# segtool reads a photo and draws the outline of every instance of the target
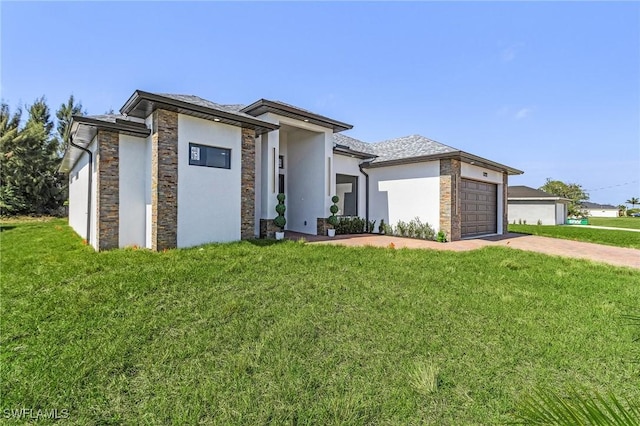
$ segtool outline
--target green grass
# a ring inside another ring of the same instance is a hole
[[[619,230],[612,230],[593,228],[586,226],[573,226],[525,225],[518,225],[510,224],[508,228],[510,233],[511,232],[543,236],[595,243],[614,246],[640,249],[640,232]]]
[[[614,227],[621,228],[636,229],[640,229],[640,217],[623,217],[611,218],[593,217],[589,217],[589,225],[600,226]]]
[[[640,365],[637,361],[639,332],[621,316],[636,313],[640,302],[640,271],[496,247],[465,253],[329,246],[294,243],[245,242],[155,253],[142,250],[119,250],[94,254],[60,219],[48,222],[11,223],[1,232],[1,260],[0,409],[5,410],[24,408],[68,410],[70,424],[435,424],[439,425],[494,424],[512,421],[518,403],[534,388],[578,385],[602,393],[612,390],[634,402],[640,400]]]

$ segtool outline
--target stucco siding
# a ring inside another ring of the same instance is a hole
[[[212,242],[221,242],[241,240],[241,128],[180,114],[178,118],[178,216],[177,243],[178,247],[187,247]],[[231,149],[230,169],[189,165],[189,142],[210,146]]]
[[[88,196],[89,170],[89,158],[88,154],[84,152],[69,173],[69,224],[81,238],[87,239],[87,222],[89,211],[91,214],[91,221],[92,231],[89,239],[95,234],[93,230],[96,224],[95,203],[95,185],[92,185],[92,206],[88,212]],[[90,144],[88,149],[93,153],[95,152],[95,140]],[[95,180],[95,173],[93,179]]]
[[[529,201],[523,200],[510,200],[508,204],[508,219],[509,223],[523,223],[525,222],[530,225],[537,224],[539,219],[542,223],[542,225],[551,225],[562,224],[562,222],[558,223],[557,220],[556,204],[555,200],[544,201],[533,200]]]
[[[146,208],[145,198],[146,184],[146,157],[145,139],[126,135],[119,135],[119,195],[120,199],[119,208],[119,246],[123,247],[136,245],[142,247],[146,246]]]
[[[589,216],[596,217],[618,217],[618,210],[606,209],[588,209]]]
[[[437,232],[439,228],[440,216],[440,166],[439,161],[427,162],[368,169],[370,177],[370,220],[376,220],[376,230],[382,218],[389,224],[394,225],[399,221],[409,221],[418,216],[422,222],[428,222]]]

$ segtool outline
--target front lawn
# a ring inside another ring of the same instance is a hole
[[[640,229],[640,217],[621,217],[613,218],[593,217],[589,217],[589,224],[596,226],[602,226],[623,228],[634,229]]]
[[[461,253],[439,251],[356,248],[288,242],[274,244],[245,242],[158,253],[129,249],[94,254],[60,219],[48,222],[10,223],[1,232],[0,409],[66,410],[71,424],[438,424],[496,424],[511,421],[521,398],[538,386],[556,388],[571,385],[602,391],[610,390],[633,401],[640,401],[640,365],[637,361],[640,332],[620,316],[640,308],[640,271],[496,247]]]
[[[544,236],[602,244],[615,246],[640,249],[640,232],[619,230],[612,230],[593,228],[586,226],[571,226],[561,225],[557,226],[547,225],[524,225],[510,224],[508,228],[510,232]]]

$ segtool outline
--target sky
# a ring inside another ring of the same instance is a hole
[[[282,101],[355,126],[344,134],[370,143],[417,133],[458,149],[525,171],[523,175],[510,177],[510,185],[542,186],[548,178],[583,185],[593,202],[617,205],[640,195],[640,2],[25,2],[0,1],[0,95],[13,110],[44,95],[53,111],[73,93],[90,115],[119,109],[136,89],[152,92],[191,94],[219,103],[249,104],[261,98]]]

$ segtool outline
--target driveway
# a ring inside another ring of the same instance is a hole
[[[361,234],[338,236],[331,238],[324,236],[315,236],[295,233],[287,231],[286,238],[295,240],[303,238],[312,244],[332,244],[350,246],[366,246],[389,247],[392,243],[395,248],[415,248],[457,251],[467,251],[489,246],[501,246],[559,256],[583,259],[619,266],[640,269],[640,250],[546,237],[511,233],[499,236],[494,236],[444,243],[391,236],[372,234]]]

